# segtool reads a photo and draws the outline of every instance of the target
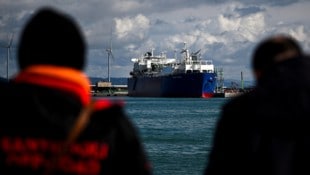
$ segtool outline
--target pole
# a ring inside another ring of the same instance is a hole
[[[10,51],[10,47],[8,47],[7,50],[7,81],[9,81],[9,63]]]
[[[244,85],[243,76],[243,72],[241,70],[241,89],[244,89]]]
[[[9,42],[7,46],[7,81],[9,81],[9,63],[10,53],[10,49],[11,47],[14,34],[14,32],[11,36],[11,39],[10,37]]]
[[[110,57],[110,53],[108,51],[108,82],[110,82],[110,69],[109,71],[110,67],[110,60],[109,62]]]

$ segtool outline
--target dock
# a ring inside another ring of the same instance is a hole
[[[244,92],[222,92],[220,93],[215,93],[213,97],[228,98],[235,97],[242,94]]]
[[[91,92],[92,96],[127,96],[128,94],[128,90],[127,85],[112,85],[112,83],[110,82],[100,81],[95,84],[96,85],[91,85]]]

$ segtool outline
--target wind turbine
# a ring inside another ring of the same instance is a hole
[[[10,49],[11,47],[14,34],[11,34],[11,36],[7,38],[9,38],[9,41],[7,45],[2,45],[3,48],[7,48],[7,81],[9,81],[9,63],[10,53]]]
[[[110,82],[110,58],[111,56],[113,60],[114,58],[112,51],[112,37],[110,40],[110,44],[109,48],[106,49],[106,50],[108,57],[108,82]]]

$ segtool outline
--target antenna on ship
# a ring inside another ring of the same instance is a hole
[[[111,56],[113,60],[114,58],[112,51],[112,29],[111,31],[111,36],[109,46],[110,47],[106,49],[106,50],[108,57],[108,82],[110,82],[110,58]]]
[[[174,53],[174,57],[177,61],[177,50],[175,48]]]
[[[11,36],[7,38],[9,38],[9,41],[7,45],[3,45],[0,47],[7,48],[7,81],[9,81],[9,62],[10,54],[10,50],[12,43],[14,34],[11,34]]]
[[[185,58],[183,58],[187,61],[191,59],[188,48],[187,49],[187,44],[188,43],[184,42],[183,41],[184,47],[181,52],[181,54],[185,53]]]
[[[186,52],[186,48],[187,50],[186,46],[186,42],[183,42],[184,47],[183,48],[181,52],[182,53]]]

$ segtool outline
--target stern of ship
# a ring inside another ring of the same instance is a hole
[[[202,97],[203,98],[212,98],[214,95],[215,90],[216,86],[216,74],[214,73],[204,73],[203,80]]]

